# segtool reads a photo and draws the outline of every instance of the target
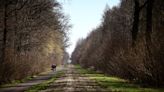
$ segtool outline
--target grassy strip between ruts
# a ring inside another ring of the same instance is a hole
[[[96,72],[89,69],[84,69],[80,67],[82,66],[76,65],[75,67],[77,71],[81,74],[83,74],[90,78],[90,79],[94,80],[103,88],[108,89],[106,90],[111,90],[113,92],[164,92],[164,89],[162,88],[157,88],[159,89],[153,88],[144,88],[136,84],[133,84],[129,82],[128,81],[117,77],[113,77],[109,76],[99,73]]]
[[[64,71],[58,71],[52,78],[40,84],[32,86],[32,87],[25,91],[26,92],[39,92],[39,91],[47,89],[50,85],[52,83],[58,78],[62,76],[63,74],[64,76]]]

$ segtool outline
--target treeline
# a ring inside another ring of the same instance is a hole
[[[55,0],[0,0],[0,63],[0,84],[4,83],[5,82],[10,82],[13,80],[18,80],[32,75],[37,74],[44,70],[48,67],[53,63],[60,64],[62,64],[63,58],[66,54],[65,48],[68,46],[68,37],[67,35],[69,27],[68,19],[62,12],[62,6]]]
[[[164,4],[163,0],[121,0],[120,5],[111,9],[107,8],[106,9],[103,16],[103,20],[100,26],[96,28],[89,34],[87,38],[79,40],[71,58],[73,64],[79,64],[87,68],[94,68],[94,69],[113,76],[117,76],[123,78],[143,84],[155,86],[163,86],[164,84],[164,27]]]

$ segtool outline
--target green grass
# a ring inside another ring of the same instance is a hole
[[[134,84],[133,84],[129,82],[128,81],[117,77],[113,77],[98,73],[94,71],[86,69],[81,68],[79,65],[76,65],[75,67],[79,73],[83,74],[87,76],[91,79],[94,80],[103,88],[111,90],[113,92],[164,92],[164,89],[160,88],[162,89],[149,88],[145,88],[138,86],[140,85]]]
[[[62,76],[64,73],[63,71],[58,71],[52,78],[40,84],[32,86],[32,87],[25,91],[26,92],[38,92],[38,91],[47,89],[50,85],[52,83],[58,78]]]

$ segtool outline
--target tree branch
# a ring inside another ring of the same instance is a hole
[[[140,6],[139,10],[140,10],[145,7],[148,2],[148,0],[146,1],[145,2],[142,6]]]
[[[18,11],[24,8],[25,5],[27,4],[28,0],[24,1],[25,2],[21,5],[22,6],[18,8],[14,7],[16,8],[10,11],[9,12],[7,15],[11,14],[13,11]],[[18,1],[17,2],[18,4]]]

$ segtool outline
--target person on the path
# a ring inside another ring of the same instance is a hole
[[[52,64],[51,66],[51,70],[54,71],[56,71],[56,64]]]

